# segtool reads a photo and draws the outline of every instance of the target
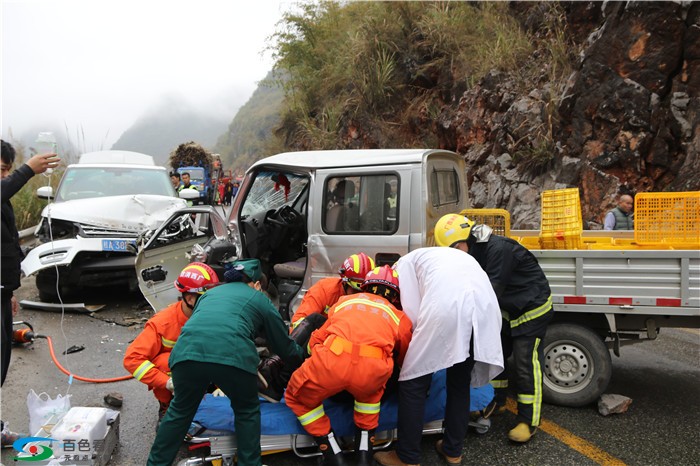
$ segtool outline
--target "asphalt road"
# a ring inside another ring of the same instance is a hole
[[[621,465],[700,465],[700,331],[686,329],[665,329],[656,341],[622,348],[622,358],[613,357],[613,378],[607,392],[628,396],[634,400],[627,413],[603,417],[594,406],[576,409],[544,405],[542,428],[528,445],[514,445],[509,442],[506,435],[515,418],[511,411],[495,419],[490,431],[483,435],[470,432],[465,442],[463,464],[498,465],[588,465],[598,464]],[[134,380],[112,383],[90,383],[75,381],[68,386],[68,377],[58,370],[51,360],[46,339],[14,349],[10,372],[1,392],[2,417],[13,430],[28,431],[27,395],[30,389],[51,395],[70,394],[72,406],[106,406],[102,397],[111,392],[119,392],[125,397],[121,412],[120,443],[110,463],[114,465],[144,465],[155,434],[157,402],[145,386]],[[94,314],[83,314],[22,310],[16,319],[30,322],[37,332],[51,336],[60,363],[78,376],[93,378],[108,378],[125,375],[121,362],[125,348],[138,333],[151,311],[138,294],[128,294],[121,290],[106,290],[83,299],[87,303],[108,305]],[[288,452],[266,456],[263,461],[270,466],[302,465],[315,466],[315,459],[300,459]],[[433,450],[437,436],[424,436],[422,465],[442,464]],[[24,280],[19,299],[39,300],[31,278]],[[10,449],[2,451],[2,464],[13,464],[14,451]],[[85,346],[84,350],[65,356],[60,353],[72,345]],[[178,460],[196,455],[182,446]]]

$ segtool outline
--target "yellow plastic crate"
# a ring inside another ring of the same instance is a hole
[[[514,237],[513,239],[517,240],[521,245],[528,249],[535,250],[540,249],[540,244],[539,237],[535,236],[524,236],[522,237]]]
[[[503,236],[510,236],[511,225],[510,220],[510,213],[504,209],[465,209],[460,212],[460,214],[465,216],[479,224],[485,224],[492,228],[495,234]]]
[[[635,196],[634,221],[634,241],[640,245],[666,245],[679,248],[691,248],[700,247],[700,190],[691,192],[654,192],[640,193]]]
[[[557,232],[550,234],[541,233],[539,238],[540,248],[543,249],[582,249],[581,234],[573,232],[565,232]]]
[[[540,245],[542,249],[581,249],[582,221],[579,192],[579,188],[568,188],[566,189],[542,191],[541,200],[541,222]]]

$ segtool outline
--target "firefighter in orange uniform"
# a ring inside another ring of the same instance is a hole
[[[343,297],[329,310],[327,322],[310,336],[309,346],[312,355],[292,375],[285,395],[286,403],[297,416],[304,429],[314,437],[323,455],[323,465],[344,465],[341,451],[323,407],[323,400],[346,389],[354,397],[355,447],[358,465],[365,466],[373,464],[372,451],[373,436],[379,420],[380,404],[386,383],[393,371],[395,352],[397,364],[401,365],[411,338],[411,321],[394,306],[399,302],[399,275],[387,265],[371,271],[364,280],[361,293]]]
[[[290,331],[296,328],[304,318],[313,313],[320,313],[326,317],[329,309],[343,296],[359,292],[362,283],[366,275],[375,268],[374,261],[364,253],[352,255],[346,259],[340,269],[338,278],[333,277],[321,279],[307,291],[301,303],[292,318]]]
[[[146,323],[143,330],[128,347],[124,356],[123,365],[135,378],[148,386],[160,403],[158,421],[162,419],[173,396],[173,389],[168,361],[171,351],[179,336],[182,328],[192,314],[193,309],[199,295],[203,294],[205,290],[219,282],[217,275],[209,266],[203,263],[193,262],[183,269],[175,282],[175,286],[182,294],[182,299],[161,310]]]
[[[339,277],[331,277],[322,279],[312,286],[306,293],[299,307],[291,318],[290,335],[300,346],[305,347],[309,337],[312,332],[323,325],[327,317],[329,309],[338,301],[340,297],[360,292],[360,287],[366,275],[374,269],[374,261],[364,253],[357,253],[347,258],[339,270]],[[259,384],[259,395],[268,401],[275,403],[280,401],[291,374],[291,370],[287,368],[277,355],[273,355],[262,362],[259,370],[267,385]]]

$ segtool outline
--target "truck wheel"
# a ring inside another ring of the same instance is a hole
[[[40,301],[47,303],[55,303],[59,302],[58,295],[56,288],[56,270],[53,268],[40,270],[37,274],[35,283],[38,290]],[[65,298],[68,296],[69,292],[68,288],[59,282],[59,289],[61,296],[65,303]],[[62,273],[58,275],[61,277]]]
[[[557,405],[571,407],[580,407],[596,401],[605,390],[611,378],[612,368],[611,356],[603,340],[596,334],[587,328],[578,325],[568,324],[556,324],[549,326],[544,342],[543,395],[544,401]]]

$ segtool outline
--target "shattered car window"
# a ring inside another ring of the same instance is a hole
[[[262,211],[276,210],[283,205],[291,205],[305,189],[309,182],[308,178],[289,173],[273,172],[260,172],[256,176],[242,208],[241,213],[243,217],[253,215]]]

